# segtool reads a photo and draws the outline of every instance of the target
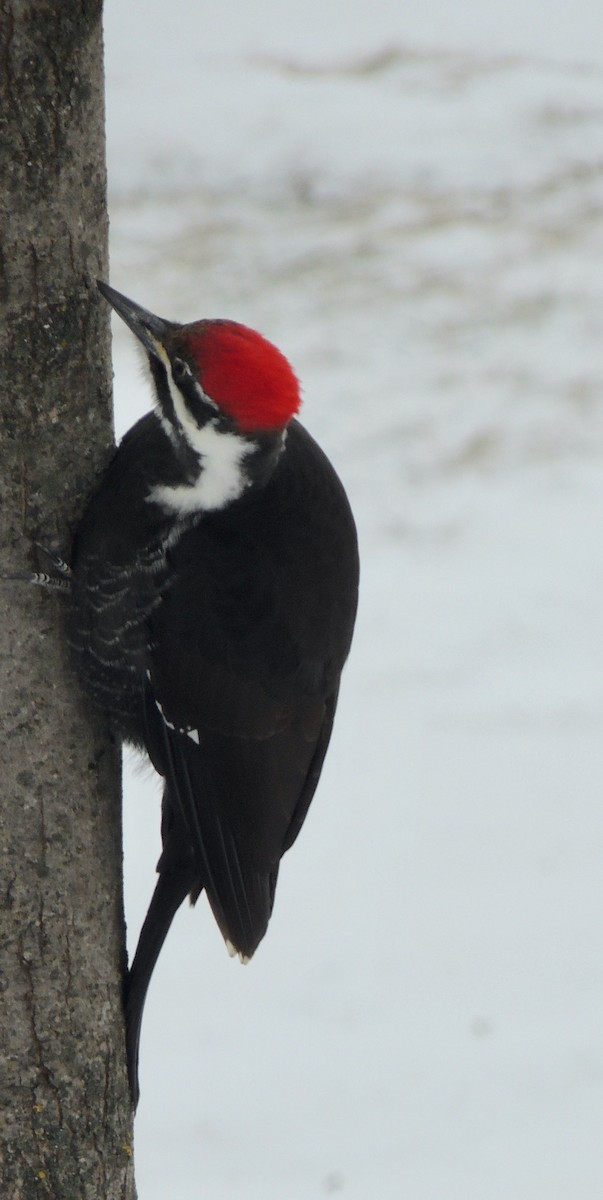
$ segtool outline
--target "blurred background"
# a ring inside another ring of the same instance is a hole
[[[270,932],[248,968],[229,960],[204,898],[179,913],[152,983],[143,1030],[136,1159],[140,1200],[401,1200],[600,1200],[603,1193],[603,735],[603,25],[599,1],[421,0],[158,1],[105,2],[112,284],[151,309],[173,319],[227,316],[257,327],[288,355],[304,385],[303,420],[328,452],[346,484],[359,525],[363,570],[359,624],[327,766],[303,833],[283,864]],[[132,950],[151,894],[159,848],[159,788],[150,771],[128,758],[125,818],[127,916]],[[116,323],[114,337],[118,435],[148,408],[150,400],[132,338]]]

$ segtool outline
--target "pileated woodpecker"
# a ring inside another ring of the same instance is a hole
[[[72,560],[70,639],[80,676],[92,701],[106,712],[117,736],[145,750],[164,781],[159,875],[126,985],[127,1064],[133,1099],[138,1100],[138,1052],[143,1005],[152,972],[175,912],[188,894],[193,904],[204,889],[229,952],[248,962],[265,933],[272,909],[280,859],[299,833],[318,782],[331,733],[342,669],[350,647],[357,605],[358,561],[355,527],[344,489],[324,453],[294,418],[300,404],[298,383],[285,357],[259,334],[231,320],[203,320],[184,325],[158,318],[101,281],[98,289],[144,346],[155,393],[155,407],[126,434],[90,500],[75,536]]]

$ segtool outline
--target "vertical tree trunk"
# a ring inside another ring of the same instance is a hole
[[[132,1117],[125,1076],[121,994],[124,947],[122,903],[119,757],[98,721],[86,711],[70,669],[63,636],[64,600],[27,585],[0,581],[0,1195],[8,1200],[132,1200],[134,1192],[131,1152]],[[72,525],[112,441],[108,317],[96,294],[94,276],[107,274],[101,0],[1,0],[0,15],[0,572],[34,566],[33,538],[68,549]]]

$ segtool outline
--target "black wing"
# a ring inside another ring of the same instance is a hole
[[[185,731],[172,726],[148,687],[146,705],[149,755],[166,782],[163,822],[164,850],[159,866],[160,872],[178,870],[194,876],[193,899],[204,888],[223,936],[232,953],[236,951],[244,961],[251,957],[266,930],[272,909],[280,859],[298,834],[316,788],[332,728],[336,696],[313,702],[286,727],[261,738],[226,735],[202,728]]]

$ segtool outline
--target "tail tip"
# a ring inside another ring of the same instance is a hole
[[[225,938],[225,944],[229,957],[233,958],[237,955],[242,965],[247,965],[251,959],[251,955],[244,954],[242,951],[238,951],[231,941],[227,938]]]

